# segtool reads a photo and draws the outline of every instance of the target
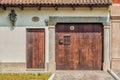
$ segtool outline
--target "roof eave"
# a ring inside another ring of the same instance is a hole
[[[87,7],[91,6],[96,7],[107,7],[111,5],[111,3],[109,4],[0,4],[0,6],[11,7],[17,7],[21,6],[26,7],[34,7],[38,6],[45,7],[52,7],[56,6],[61,7],[69,7],[73,6],[78,7]]]

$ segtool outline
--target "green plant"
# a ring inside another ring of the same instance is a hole
[[[37,76],[34,74],[10,74],[6,73],[8,74],[0,74],[0,80],[48,80],[48,78],[49,78],[51,74],[44,74],[38,73]]]

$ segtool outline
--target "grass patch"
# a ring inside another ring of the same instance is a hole
[[[11,74],[7,73],[9,74],[0,74],[0,80],[48,80],[48,78],[49,78],[51,74],[43,74],[37,73],[39,74]]]

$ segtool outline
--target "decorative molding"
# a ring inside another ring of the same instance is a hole
[[[57,23],[52,23],[48,22],[48,26],[55,26],[56,24]]]
[[[32,21],[35,22],[39,22],[40,18],[38,16],[34,16],[33,18],[32,16]]]
[[[110,26],[110,22],[103,22],[103,25],[106,26]]]
[[[86,17],[78,17],[80,16],[76,17],[73,17],[69,16],[71,17],[66,17],[54,16],[50,16],[49,18],[48,25],[56,25],[58,23],[103,23],[103,25],[110,25],[108,21],[107,23],[108,18],[107,16],[103,17],[105,16],[101,17],[88,17],[90,16]]]
[[[111,22],[120,22],[120,20],[111,20]]]
[[[110,26],[104,26],[104,29],[110,29]]]
[[[111,20],[120,20],[120,16],[111,16],[111,18],[110,16]]]
[[[51,26],[50,24],[48,27],[48,29],[55,29],[55,25]]]

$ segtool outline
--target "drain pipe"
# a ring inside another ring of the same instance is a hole
[[[107,71],[115,78],[113,79],[119,80],[120,80],[120,79],[113,71],[109,70]]]

